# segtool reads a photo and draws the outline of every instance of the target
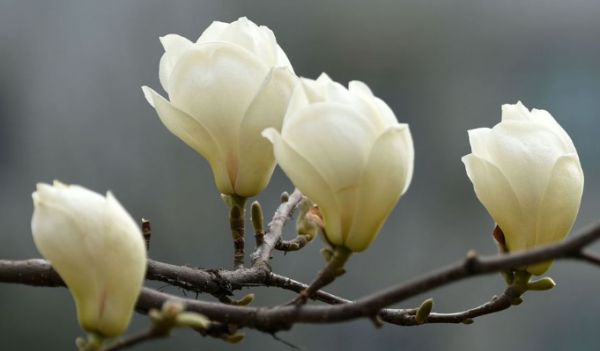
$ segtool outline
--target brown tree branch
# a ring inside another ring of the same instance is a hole
[[[146,288],[141,293],[137,308],[143,312],[153,308],[159,309],[165,301],[174,299],[182,302],[188,310],[200,313],[217,322],[252,328],[268,332],[274,332],[287,329],[296,323],[329,323],[340,322],[362,317],[372,317],[380,313],[390,313],[386,320],[391,323],[411,326],[412,310],[392,310],[381,312],[384,308],[419,294],[450,283],[470,277],[497,272],[553,259],[571,258],[589,261],[590,254],[582,254],[582,249],[600,237],[600,225],[596,224],[571,239],[561,243],[521,253],[479,258],[473,254],[462,261],[363,298],[352,303],[344,301],[332,306],[282,306],[274,308],[262,308],[233,306],[217,303],[189,300],[162,293]],[[43,260],[29,260],[27,261],[0,261],[0,282],[17,283],[38,286],[61,286],[60,282],[47,262]],[[425,323],[457,323],[509,307],[502,296],[475,309],[455,314],[431,314]],[[271,285],[286,278],[270,274],[264,285]],[[287,287],[299,288],[296,281],[286,280]],[[334,301],[339,299],[328,293],[320,297]],[[180,267],[182,273],[191,273],[195,269]],[[157,264],[158,268],[165,269],[165,264]],[[230,273],[246,273],[252,269]],[[201,271],[193,273],[203,275],[207,272]],[[212,288],[219,287],[216,282]]]

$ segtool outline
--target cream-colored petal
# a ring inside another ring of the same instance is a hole
[[[377,130],[372,123],[350,106],[326,102],[311,105],[299,111],[296,123],[282,131],[282,136],[289,145],[312,164],[323,176],[325,180],[331,187],[337,199],[342,217],[342,232],[347,233],[351,226],[356,205],[361,174],[372,146],[378,136]]]
[[[214,21],[201,35],[196,42],[201,43],[212,41],[219,41],[219,38],[223,32],[230,24],[218,21]]]
[[[365,115],[370,117],[376,124],[378,128],[381,132],[385,131],[388,127],[393,126],[398,123],[394,113],[385,102],[374,96],[369,87],[361,81],[351,81],[349,84],[349,91],[356,97],[355,100],[356,108],[361,109]]]
[[[355,252],[364,251],[375,238],[386,219],[393,209],[410,182],[414,160],[414,151],[408,125],[397,125],[391,127],[378,138],[373,147],[361,178],[357,211],[354,215],[354,221],[351,230],[346,238],[344,243],[347,248]]]
[[[492,130],[489,128],[479,128],[468,130],[469,140],[472,152],[472,153],[481,158],[489,159],[488,150],[488,142],[491,136]]]
[[[502,170],[518,197],[524,213],[536,213],[541,198],[546,188],[548,180],[557,158],[564,155],[564,148],[560,137],[547,128],[540,128],[539,124],[526,121],[505,121],[495,126],[489,136],[487,147],[488,153],[488,160]]]
[[[334,81],[324,72],[322,72],[320,76],[317,78],[316,82],[320,84],[331,83]]]
[[[105,215],[102,233],[104,237],[102,241],[108,249],[101,251],[103,255],[99,256],[96,263],[105,265],[102,271],[104,281],[102,302],[99,321],[97,325],[104,335],[113,337],[122,334],[129,324],[144,280],[146,268],[146,251],[141,232],[137,224],[112,194],[108,192],[106,198]]]
[[[293,74],[294,70],[289,59],[283,50],[278,44],[276,52],[277,58],[276,65],[279,67],[288,67]]]
[[[269,69],[260,59],[238,46],[225,43],[205,43],[197,44],[182,57],[171,75],[170,94],[172,104],[192,117],[201,124],[211,134],[223,153],[232,182],[236,179],[239,162],[239,136],[242,119],[268,73]]]
[[[324,216],[326,227],[327,237],[330,242],[335,245],[343,245],[341,222],[341,216],[337,201],[333,191],[327,182],[317,168],[288,144],[274,128],[270,128],[263,131],[262,135],[271,141],[277,162],[292,182],[303,194],[314,202],[318,204]]]
[[[532,119],[534,121],[543,124],[545,128],[548,128],[552,130],[558,135],[560,136],[563,141],[565,149],[565,153],[577,153],[574,145],[571,139],[564,129],[559,125],[556,121],[547,111],[543,110],[533,109],[531,113]]]
[[[287,108],[282,129],[285,130],[290,126],[295,124],[298,117],[303,115],[296,113],[312,104],[325,101],[325,93],[324,86],[315,82],[315,81],[303,78],[300,78],[298,82],[295,86]]]
[[[55,188],[50,194],[51,186],[44,184],[39,184],[33,198],[37,198],[31,225],[34,241],[41,254],[50,261],[54,268],[69,287],[77,307],[79,324],[86,330],[91,331],[96,329],[100,308],[99,304],[102,281],[102,277],[95,268],[98,263],[94,256],[89,257],[90,248],[97,250],[95,237],[102,234],[97,230],[101,226],[104,215],[103,210],[104,200],[99,209],[94,208],[91,216],[85,215],[85,208],[89,209],[95,205],[82,201],[78,201],[72,197],[78,198],[80,194],[60,192]],[[82,221],[88,222],[84,227]]]
[[[221,33],[218,40],[234,44],[247,50],[261,60],[269,67],[276,66],[276,61],[275,52],[272,51],[270,43],[265,42],[261,29],[253,22],[244,17],[242,17],[225,28]],[[272,39],[274,40],[274,35]]]
[[[173,68],[184,53],[192,46],[192,42],[185,38],[175,34],[170,34],[160,38],[160,40],[165,50],[165,52],[161,58],[159,66],[159,79],[162,86],[165,91],[168,92],[169,78],[172,72]]]
[[[507,246],[510,251],[519,251],[531,247],[533,241],[531,235],[521,235],[532,229],[530,223],[536,219],[525,219],[518,198],[510,183],[500,169],[488,161],[473,154],[463,156],[462,160],[466,168],[467,174],[473,184],[475,192],[478,198],[496,222],[504,232]]]
[[[283,120],[288,103],[297,79],[293,73],[286,68],[272,68],[261,89],[247,111],[242,123],[240,137],[240,163],[235,188],[236,194],[246,197],[252,197],[263,191],[270,179],[275,166],[272,144],[261,135],[262,131],[270,127],[281,131]]]
[[[184,112],[180,110],[149,87],[143,87],[144,94],[149,103],[154,106],[161,120],[167,129],[203,156],[208,161],[211,166],[218,189],[221,193],[230,195],[234,193],[233,185],[226,166],[226,160],[221,150],[209,131],[201,124],[196,120]]]
[[[364,118],[370,122],[368,123],[374,124],[379,128],[377,132],[382,132],[385,128],[379,123],[378,112],[369,102],[359,95],[350,91],[340,84],[336,82],[328,82],[324,84],[325,88],[325,93],[327,102],[347,105],[353,109]]]
[[[313,164],[332,187],[335,193],[351,186],[357,186],[372,145],[378,136],[377,132],[372,124],[361,115],[348,106],[330,103],[321,103],[311,105],[298,112],[294,123],[282,131],[282,136],[290,146]]]
[[[525,121],[530,120],[530,113],[528,109],[518,100],[517,104],[512,105],[510,104],[506,104],[502,105],[502,121],[514,120],[517,121]]]
[[[575,221],[580,207],[584,184],[584,178],[579,159],[576,154],[570,154],[559,158],[556,163],[552,171],[548,185],[540,205],[537,222],[537,229],[535,239],[535,247],[543,246],[560,242],[568,235]],[[529,272],[536,275],[542,275],[549,267],[552,262],[548,262],[527,267]]]
[[[379,116],[381,116],[383,120],[384,125],[387,127],[395,124],[399,122],[398,121],[395,115],[391,109],[384,101],[379,98],[375,97],[375,103],[379,111]]]
[[[260,37],[260,41],[264,51],[265,55],[265,62],[271,67],[275,67],[280,66],[278,62],[277,52],[278,48],[277,42],[274,34],[272,30],[265,26],[259,26]]]

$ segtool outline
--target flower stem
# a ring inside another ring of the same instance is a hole
[[[334,281],[339,276],[345,273],[344,266],[353,252],[348,249],[340,246],[338,246],[333,249],[333,254],[324,270],[320,272],[317,278],[303,291],[293,300],[287,305],[301,305],[306,303],[308,299],[321,289]]]
[[[245,212],[246,198],[235,195],[230,195],[227,202],[229,209],[229,215],[230,225],[234,246],[234,269],[236,270],[244,268],[245,250]]]

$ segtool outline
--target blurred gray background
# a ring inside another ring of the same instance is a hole
[[[151,218],[154,231],[151,253],[153,259],[212,268],[231,267],[232,251],[226,209],[219,198],[207,161],[167,131],[139,89],[146,84],[162,92],[158,79],[158,63],[163,51],[158,38],[171,32],[195,39],[214,20],[230,22],[242,16],[272,28],[299,75],[314,78],[324,71],[343,84],[356,79],[364,81],[392,107],[401,122],[409,123],[415,140],[416,164],[414,181],[370,249],[352,258],[346,275],[328,289],[352,300],[461,258],[472,248],[487,255],[497,252],[491,237],[493,222],[477,200],[459,158],[469,152],[467,129],[493,126],[500,121],[500,105],[521,100],[527,107],[547,109],[574,139],[587,178],[582,206],[574,232],[600,217],[600,137],[600,2],[594,0],[552,1],[200,1],[165,1],[143,0],[115,1],[42,1],[0,0],[0,259],[25,259],[39,256],[30,235],[31,195],[36,182],[60,181],[80,184],[102,193],[110,188],[135,218]],[[577,262],[560,261],[549,272],[559,285],[549,293],[528,293],[522,306],[476,320],[474,325],[430,325],[406,328],[387,325],[377,331],[368,320],[325,326],[299,325],[279,337],[310,350],[598,350],[600,346],[600,270]],[[0,284],[0,350],[74,350],[74,338],[83,334],[76,322],[74,306],[67,290]],[[453,312],[473,307],[504,291],[504,283],[498,274],[463,281],[407,301],[396,307],[415,307],[426,298],[434,297],[436,312]],[[172,338],[140,346],[135,350],[288,350],[287,346],[262,333],[249,330],[243,344],[235,346],[179,329]],[[318,240],[299,253],[274,255],[274,271],[308,283],[324,263],[318,254],[321,244]],[[278,168],[267,190],[258,197],[270,218],[276,206],[280,192],[294,188]],[[265,288],[253,290],[258,296],[255,305],[274,305],[292,298],[290,293]],[[147,319],[137,315],[129,332],[146,328]],[[289,238],[294,234],[293,225],[285,232]],[[165,288],[166,292],[180,294],[175,288]]]

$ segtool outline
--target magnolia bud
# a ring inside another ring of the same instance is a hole
[[[580,206],[583,189],[584,178],[577,152],[570,137],[547,111],[533,109],[531,112],[519,101],[516,105],[503,105],[502,110],[502,121],[492,129],[484,128],[469,130],[469,136],[472,153],[462,158],[477,196],[497,223],[503,234],[503,248],[509,252],[518,252],[562,241],[572,228]],[[526,269],[530,274],[541,275],[547,271],[552,262],[548,262],[517,268]]]
[[[32,228],[35,244],[40,252],[52,265],[64,281],[71,292],[76,304],[79,323],[84,330],[102,337],[114,337],[123,333],[129,324],[144,279],[146,267],[146,251],[141,231],[136,223],[112,194],[108,192],[106,197],[79,186],[73,185],[69,186],[55,181],[53,186],[46,184],[38,184],[33,196],[35,209],[32,220]]]
[[[264,131],[263,135],[273,143],[276,160],[298,189],[318,205],[324,216],[325,234],[329,242],[336,246],[343,246],[354,252],[362,251],[374,240],[385,220],[408,187],[412,177],[414,153],[412,138],[407,124],[399,124],[391,109],[381,100],[374,96],[364,83],[356,81],[350,82],[348,90],[324,74],[317,80],[302,79],[295,89],[288,108],[281,133],[273,128]]]
[[[148,87],[142,87],[147,100],[156,110],[161,120],[170,131],[206,158],[211,166],[217,187],[222,194],[249,197],[257,195],[267,186],[275,167],[271,144],[260,136],[261,131],[268,127],[280,130],[291,93],[297,80],[287,56],[279,46],[272,31],[264,26],[258,26],[244,17],[230,24],[216,21],[205,30],[196,43],[172,33],[160,39],[166,51],[160,62],[159,76],[162,86],[169,96],[168,101]]]

